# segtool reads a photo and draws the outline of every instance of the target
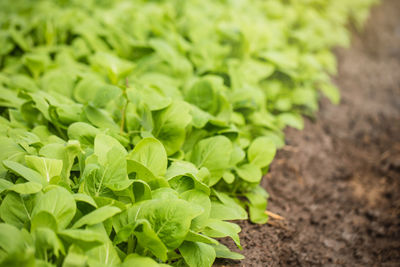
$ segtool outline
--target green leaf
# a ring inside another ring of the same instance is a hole
[[[14,226],[4,223],[0,223],[0,246],[3,251],[8,254],[11,254],[17,252],[21,252],[25,250],[25,245],[24,238],[19,229]]]
[[[179,248],[179,252],[180,251],[186,263],[191,267],[211,267],[216,257],[215,251],[213,247],[204,243],[196,242],[185,241]]]
[[[258,186],[250,192],[245,194],[250,203],[248,204],[250,217],[251,222],[256,223],[263,224],[267,222],[268,220],[268,215],[264,214],[267,206],[267,199],[268,195],[264,189],[259,186]]]
[[[42,187],[42,184],[34,182],[25,182],[27,183],[22,183],[16,184],[8,188],[8,190],[10,190],[16,192],[20,194],[33,194],[38,192],[41,191]]]
[[[25,156],[25,160],[26,160],[28,166],[40,173],[44,179],[48,182],[50,182],[53,177],[60,176],[63,166],[63,162],[60,160],[34,156]]]
[[[186,102],[174,102],[165,109],[153,112],[154,128],[152,132],[155,137],[162,142],[166,150],[167,155],[171,155],[178,151],[181,147],[185,139],[185,130],[186,126],[190,123],[191,119],[190,111],[190,107]]]
[[[102,70],[106,70],[108,77],[113,84],[117,84],[120,79],[125,77],[133,70],[134,66],[132,62],[122,59],[112,54],[107,53],[103,52],[98,52],[93,56],[91,58],[91,62],[96,69]]]
[[[33,216],[31,223],[31,232],[32,232],[39,228],[48,228],[54,231],[58,231],[58,227],[56,219],[52,214],[46,211],[40,211]]]
[[[14,173],[24,178],[28,181],[37,183],[46,184],[47,182],[43,176],[39,173],[16,162],[7,160],[3,162],[3,163],[5,167]]]
[[[278,116],[279,121],[285,125],[301,130],[304,128],[304,123],[303,119],[299,114],[291,113],[283,113]]]
[[[73,140],[69,140],[66,144],[49,144],[41,148],[39,153],[43,156],[49,158],[58,159],[63,161],[62,167],[61,176],[65,182],[68,182],[70,176],[70,172],[74,163],[75,158],[82,152],[79,142]]]
[[[252,164],[245,164],[235,168],[236,171],[239,176],[239,177],[248,182],[253,183],[257,183],[261,181],[262,175],[261,169],[257,166]]]
[[[115,152],[115,153],[119,158],[117,159],[125,157],[127,154],[126,150],[117,140],[112,137],[108,135],[102,134],[97,134],[95,139],[94,146],[94,152],[97,156],[99,160],[100,164],[106,164],[109,160],[108,156],[108,152],[110,152],[113,148]]]
[[[69,247],[68,254],[67,254],[64,260],[62,267],[71,267],[86,266],[87,260],[87,256],[82,254],[82,252],[74,245],[73,245]]]
[[[146,182],[138,180],[134,180],[132,184],[132,188],[135,200],[135,202],[139,202],[145,200],[151,199],[152,197],[151,189],[149,185]]]
[[[73,218],[75,214],[76,210],[76,206],[75,201],[71,193],[70,193],[65,189],[56,185],[55,187],[51,189],[40,197],[37,202],[32,212],[32,216],[34,216],[41,211],[45,211],[50,213],[54,215],[60,228],[63,229],[67,227]]]
[[[129,154],[128,158],[136,161],[140,163],[151,171],[154,175],[159,176],[164,176],[167,169],[167,155],[164,147],[161,142],[154,138],[144,138],[139,142]]]
[[[13,225],[19,228],[21,228],[31,220],[31,215],[32,209],[34,205],[34,199],[32,195],[23,196],[18,194],[14,192],[9,192],[6,196],[2,201],[0,208],[0,216],[2,220],[8,224]]]
[[[194,163],[198,168],[205,167],[209,170],[211,175],[209,183],[210,186],[213,185],[219,181],[226,169],[230,166],[229,161],[231,156],[232,150],[232,145],[231,141],[227,138],[223,136],[216,136],[201,140],[194,148],[191,155],[190,161]]]
[[[83,202],[87,203],[96,208],[97,208],[97,204],[96,203],[92,197],[86,194],[80,193],[75,193],[77,194],[73,194],[73,196],[76,202]]]
[[[152,252],[155,256],[163,261],[167,261],[167,248],[160,239],[157,234],[152,228],[148,220],[139,219],[135,224],[132,232],[136,237],[140,245],[145,248]]]
[[[93,145],[95,137],[101,131],[91,125],[83,122],[77,122],[72,124],[68,127],[68,136],[70,139],[77,140],[82,144],[89,145]]]
[[[177,199],[161,199],[157,200],[152,200],[144,202],[138,210],[135,216],[138,219],[144,219],[148,220],[155,232],[168,249],[175,249],[182,243],[189,230],[192,219],[201,214],[203,210],[195,209],[192,205],[185,201]]]
[[[88,214],[80,218],[72,227],[73,228],[79,228],[83,226],[84,225],[93,225],[99,223],[100,223],[122,211],[119,208],[111,206],[105,206],[100,208],[99,208]]]
[[[212,201],[211,204],[210,218],[213,218],[223,220],[243,220],[247,219],[247,212],[234,200],[227,195],[221,192],[218,192],[214,190],[213,192],[217,195],[219,201]]]
[[[219,258],[223,258],[235,260],[241,260],[245,258],[244,256],[238,253],[230,251],[226,246],[222,244],[217,244],[219,245],[214,245],[214,248],[216,253],[216,257]]]
[[[207,223],[207,228],[202,232],[207,235],[211,237],[221,238],[224,237],[228,236],[232,238],[232,239],[239,248],[241,248],[240,243],[239,235],[238,234],[241,230],[241,228],[236,224],[215,219],[210,219]]]
[[[185,238],[186,241],[199,242],[210,244],[217,244],[220,243],[216,240],[212,238],[202,234],[194,232],[195,231],[190,230]]]
[[[206,224],[210,215],[211,207],[211,202],[208,195],[205,193],[201,191],[197,190],[190,190],[181,194],[181,198],[189,202],[194,204],[199,205],[203,208],[203,213],[197,217],[193,219],[191,226],[191,229],[195,230],[199,230],[203,228]]]
[[[63,230],[58,232],[58,233],[62,239],[69,243],[74,244],[78,246],[82,249],[84,250],[88,250],[101,245],[104,243],[104,235],[99,233],[98,232],[86,229],[85,230],[79,229],[66,229],[68,230]]]
[[[248,150],[248,159],[251,163],[252,164],[261,168],[263,168],[269,165],[272,161],[275,156],[276,152],[276,147],[274,143],[270,138],[266,137],[259,137],[254,140],[251,144]]]
[[[55,257],[58,257],[60,252],[63,254],[65,254],[64,248],[63,244],[56,234],[52,229],[40,227],[41,228],[36,228],[33,233],[35,244],[36,249],[35,253],[37,257],[45,260],[47,256],[47,250],[51,250]]]
[[[101,266],[120,266],[121,261],[115,248],[110,240],[107,240],[105,243],[99,246],[95,247],[91,249],[86,253],[89,257],[88,260],[89,266],[94,266],[92,267]]]
[[[141,256],[137,254],[129,254],[131,255],[127,256],[121,266],[122,267],[140,266],[153,267],[159,267],[162,265],[160,265],[155,261],[152,258]]]
[[[322,83],[320,86],[320,88],[323,93],[333,104],[338,105],[340,102],[340,92],[338,88],[331,83]]]

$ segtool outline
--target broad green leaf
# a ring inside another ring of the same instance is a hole
[[[60,228],[63,229],[67,227],[71,221],[75,214],[76,210],[76,204],[72,194],[65,189],[56,185],[55,187],[51,189],[40,197],[37,202],[32,212],[32,216],[34,216],[41,211],[45,211],[50,213],[54,215]]]
[[[257,166],[252,164],[245,164],[235,168],[236,171],[239,177],[248,182],[253,183],[257,183],[261,181],[262,175],[261,169]]]
[[[72,245],[69,249],[67,254],[64,260],[62,267],[71,267],[86,266],[87,260],[87,256],[82,253],[76,246]]]
[[[92,267],[101,266],[120,266],[121,261],[119,257],[115,248],[110,240],[107,240],[105,243],[99,246],[93,248],[88,251],[87,252],[88,258],[88,262],[89,266],[94,266]]]
[[[135,216],[138,219],[144,219],[148,220],[154,230],[163,243],[170,249],[175,249],[182,243],[189,230],[192,219],[201,214],[203,211],[195,208],[186,201],[177,199],[162,199],[158,200],[151,200],[143,203],[138,210]]]
[[[245,258],[244,256],[238,253],[230,251],[226,246],[222,244],[218,244],[213,246],[215,250],[217,259],[218,258],[225,258],[235,260],[241,260]]]
[[[56,219],[52,214],[46,211],[40,211],[33,216],[31,222],[31,232],[39,228],[48,228],[54,231],[58,231],[58,227]]]
[[[186,241],[199,242],[210,244],[217,244],[220,243],[216,240],[212,238],[202,234],[194,232],[195,231],[190,230],[185,238]]]
[[[34,230],[33,233],[35,243],[36,251],[35,250],[36,257],[40,258],[45,260],[47,256],[47,250],[51,250],[53,254],[57,257],[58,257],[60,253],[65,254],[64,247],[63,243],[61,241],[56,234],[52,229],[43,227],[39,227]]]
[[[7,253],[13,253],[11,252],[22,251],[24,248],[24,242],[23,237],[19,229],[14,226],[4,223],[0,223],[0,245],[2,249],[3,250]]]
[[[61,177],[67,182],[70,176],[70,172],[74,163],[75,158],[82,152],[79,142],[73,140],[69,140],[66,144],[49,144],[41,148],[39,153],[43,156],[49,158],[57,159],[62,160],[63,164],[62,165]]]
[[[320,85],[320,88],[323,93],[332,103],[337,105],[340,101],[340,93],[339,89],[332,84],[330,83],[324,83]]]
[[[303,119],[299,114],[291,113],[283,113],[278,116],[279,121],[285,125],[301,130],[304,128],[304,123]]]
[[[0,193],[4,192],[6,190],[14,185],[14,184],[9,181],[4,179],[0,179]]]
[[[247,213],[240,205],[227,195],[221,192],[214,191],[212,191],[216,194],[219,199],[219,201],[211,201],[211,205],[210,218],[218,219],[223,220],[243,220],[247,219]]]
[[[210,219],[207,223],[207,227],[203,232],[207,235],[211,237],[214,237],[219,238],[228,236],[232,238],[232,239],[239,248],[241,248],[240,243],[239,235],[238,234],[241,230],[241,228],[236,224],[215,219]]]
[[[154,128],[152,132],[155,137],[162,142],[166,150],[167,155],[171,155],[178,151],[181,147],[185,139],[185,130],[186,126],[190,123],[191,119],[190,112],[190,107],[187,103],[178,101],[173,103],[165,109],[153,112]]]
[[[137,202],[150,199],[152,198],[151,188],[150,187],[146,182],[139,180],[135,180],[132,184],[132,188],[135,200],[135,202]]]
[[[121,266],[122,267],[140,266],[153,267],[159,267],[162,265],[160,265],[155,261],[152,258],[148,257],[141,256],[137,254],[129,254],[131,255],[127,256]]]
[[[44,179],[48,182],[50,182],[53,177],[60,176],[63,167],[63,163],[61,160],[55,159],[51,159],[42,157],[32,156],[25,156],[25,160],[26,160],[28,166],[40,173]]]
[[[13,225],[20,228],[27,224],[31,219],[31,215],[34,204],[34,199],[32,195],[26,196],[21,195],[14,192],[9,192],[6,196],[2,201],[0,208],[0,216],[2,220],[8,224]]]
[[[77,122],[72,124],[68,127],[68,136],[70,139],[77,140],[82,144],[89,145],[93,145],[95,137],[99,132],[100,134],[100,130],[93,126],[89,124],[82,122]]]
[[[155,256],[163,261],[167,261],[167,249],[166,247],[160,239],[157,234],[152,228],[148,220],[145,220],[141,219],[136,222],[134,226],[133,233],[137,239],[139,244],[143,247],[149,249]]]
[[[210,186],[215,184],[222,176],[226,169],[230,166],[229,161],[231,156],[232,150],[232,145],[231,141],[227,138],[223,136],[217,136],[201,140],[194,148],[191,155],[190,161],[194,163],[198,168],[205,167],[210,171],[211,175],[209,183]]]
[[[144,138],[139,142],[129,154],[128,158],[136,161],[140,163],[152,171],[153,174],[157,176],[164,176],[167,169],[167,155],[164,146],[157,139],[153,138]]]
[[[8,161],[8,160],[3,162],[4,166],[8,169],[12,171],[14,173],[24,178],[28,181],[37,183],[46,184],[47,180],[38,172],[29,168],[28,168],[23,165],[13,161]]]
[[[186,241],[179,247],[179,251],[180,251],[186,263],[191,267],[211,267],[216,257],[215,249],[211,246],[203,243],[197,242]]]
[[[27,183],[22,183],[16,184],[8,188],[8,190],[10,190],[16,192],[20,194],[33,194],[38,192],[41,191],[42,187],[42,184],[34,182],[25,182]]]
[[[119,208],[110,206],[105,206],[100,208],[99,208],[88,214],[80,218],[72,227],[73,228],[79,228],[84,225],[93,225],[99,223],[100,223],[113,216],[121,211]]]
[[[249,201],[249,205],[248,203],[249,209],[250,219],[253,223],[257,223],[262,224],[266,223],[268,219],[268,217],[265,213],[265,212],[267,205],[267,199],[268,195],[264,189],[259,186],[258,186],[250,192],[246,193],[245,195]]]
[[[75,193],[77,194],[73,194],[73,196],[76,202],[83,202],[87,203],[96,208],[97,208],[97,204],[96,203],[92,197],[86,194],[80,193]]]
[[[62,239],[69,243],[77,245],[79,247],[84,250],[88,250],[101,245],[104,243],[104,235],[99,233],[98,232],[86,229],[85,230],[81,229],[65,229],[67,230],[62,230],[58,232],[58,233]]]
[[[250,163],[261,168],[263,168],[269,165],[272,161],[275,156],[276,152],[276,147],[274,143],[270,138],[266,137],[259,137],[252,142],[248,150],[248,159]]]
[[[132,62],[122,59],[112,54],[107,53],[103,52],[98,52],[91,58],[91,62],[95,68],[101,70],[101,71],[105,70],[108,77],[113,84],[117,84],[120,79],[125,77],[133,70],[134,66]]]
[[[0,147],[1,145],[2,149],[0,152],[0,160],[3,164],[0,165],[0,171],[3,171],[10,168],[6,166],[6,160],[15,156],[16,155],[21,154],[25,154],[25,152],[23,148],[10,138],[4,136],[0,136]]]
[[[195,230],[199,230],[203,228],[206,224],[210,215],[211,207],[211,202],[208,195],[205,193],[201,191],[197,190],[190,190],[181,194],[181,198],[189,202],[194,204],[199,205],[204,209],[203,213],[197,217],[193,219],[191,226],[191,229]]]
[[[95,139],[94,146],[94,153],[98,156],[100,164],[104,164],[108,162],[108,152],[114,149],[116,154],[121,158],[126,156],[127,154],[126,150],[125,149],[117,140],[112,137],[108,135],[102,134],[97,134]]]

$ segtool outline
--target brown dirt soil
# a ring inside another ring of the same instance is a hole
[[[342,99],[340,106],[334,106],[325,100],[321,101],[320,111],[314,121],[307,119],[303,131],[288,129],[286,133],[288,146],[279,152],[262,184],[270,194],[268,209],[284,217],[285,221],[270,220],[268,225],[255,225],[248,222],[241,222],[242,231],[241,238],[243,248],[242,252],[247,258],[242,261],[219,261],[219,265],[234,266],[400,266],[400,0],[387,0],[375,8],[362,34],[354,33],[352,47],[348,49],[340,49],[336,51],[339,61],[339,73],[335,81],[341,89]],[[232,249],[234,244],[225,241]]]

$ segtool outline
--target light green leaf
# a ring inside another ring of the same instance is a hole
[[[75,158],[82,152],[79,142],[73,140],[69,140],[66,144],[54,144],[56,143],[49,144],[41,148],[39,153],[43,156],[49,158],[62,160],[63,164],[62,165],[61,177],[62,177],[64,181],[68,182],[70,176],[70,172],[74,163]]]
[[[203,211],[195,208],[187,201],[176,199],[161,199],[157,200],[152,200],[144,202],[137,211],[135,215],[136,219],[145,219],[149,221],[153,229],[164,244],[170,249],[175,249],[182,243],[189,230],[192,219],[201,214]]]
[[[80,193],[75,193],[77,194],[73,194],[73,196],[76,202],[83,202],[87,203],[96,208],[97,208],[97,204],[96,203],[92,197],[86,194]]]
[[[142,266],[151,267],[160,267],[160,265],[155,261],[152,258],[141,256],[137,254],[129,254],[131,255],[127,256],[121,266],[122,267]]]
[[[31,223],[31,232],[32,232],[39,228],[48,228],[54,231],[58,231],[58,227],[56,219],[52,214],[46,211],[40,211],[33,216]]]
[[[251,144],[248,150],[248,159],[251,163],[252,164],[261,168],[263,168],[269,165],[272,161],[275,156],[276,152],[276,147],[274,143],[270,138],[266,137],[259,137],[254,140]]]
[[[179,248],[179,249],[186,263],[191,267],[211,267],[216,257],[215,249],[211,246],[203,243],[197,242],[185,241]]]
[[[84,225],[93,225],[99,223],[100,223],[122,211],[119,208],[111,206],[105,206],[100,208],[96,209],[92,212],[80,218],[72,227],[73,228],[79,228],[83,226]]]
[[[245,258],[244,256],[238,253],[230,251],[226,246],[222,244],[217,244],[219,245],[213,245],[214,248],[216,253],[216,257],[219,258],[225,258],[235,260],[241,260]]]
[[[62,230],[58,232],[58,233],[62,239],[69,243],[72,243],[78,246],[82,249],[84,250],[88,250],[94,247],[101,246],[104,242],[104,235],[95,231],[90,230],[86,229],[65,229],[67,230]]]
[[[253,183],[257,183],[261,181],[262,175],[261,169],[257,166],[252,164],[245,164],[235,168],[236,172],[238,173],[239,177],[248,182]]]
[[[128,158],[136,161],[140,163],[147,168],[156,176],[164,176],[167,169],[167,155],[164,147],[161,142],[154,138],[145,138],[140,141],[129,154]]]
[[[46,259],[48,251],[48,250],[52,250],[52,253],[57,257],[58,257],[60,253],[65,254],[63,243],[61,241],[53,230],[49,228],[39,227],[41,228],[36,228],[33,232],[36,250],[35,253],[37,257],[42,259]]]
[[[245,194],[250,203],[248,204],[249,208],[250,219],[253,223],[257,223],[262,224],[266,223],[268,219],[268,215],[264,214],[267,206],[267,199],[268,195],[266,191],[262,188],[258,186],[250,192]]]
[[[32,209],[34,205],[34,199],[32,195],[23,196],[18,194],[14,192],[9,192],[6,196],[2,201],[0,208],[0,216],[2,220],[8,224],[13,225],[19,228],[23,227],[26,224],[31,220],[31,215]]]
[[[60,176],[63,166],[63,162],[60,160],[34,156],[25,156],[25,160],[26,160],[28,166],[33,169],[40,173],[44,179],[48,182],[50,182],[53,177]]]
[[[37,202],[32,212],[32,216],[34,216],[41,211],[45,211],[53,214],[56,219],[58,224],[61,229],[66,228],[69,224],[74,216],[76,211],[76,206],[75,201],[71,193],[70,193],[65,189],[56,185],[55,187],[51,189],[40,197]]]
[[[215,219],[210,219],[207,223],[207,228],[202,232],[205,234],[211,237],[221,238],[224,237],[228,236],[232,238],[232,239],[239,248],[241,248],[240,243],[239,235],[238,234],[241,230],[241,228],[236,224]]]
[[[33,194],[38,192],[41,191],[42,187],[42,184],[34,182],[25,182],[27,183],[22,183],[16,184],[8,188],[8,190],[10,190],[16,192],[20,194]]]
[[[14,173],[24,178],[28,181],[34,182],[37,183],[46,184],[47,182],[45,178],[39,173],[16,162],[7,160],[3,162],[3,163],[6,168],[10,170]]]
[[[231,141],[227,138],[223,136],[216,136],[201,140],[194,148],[191,155],[190,161],[194,163],[198,168],[205,167],[209,170],[211,175],[209,183],[210,186],[215,184],[222,176],[226,169],[230,166],[229,161],[231,156],[232,150],[232,145]]]
[[[187,103],[178,101],[173,103],[163,110],[155,111],[153,113],[154,128],[152,132],[155,137],[163,143],[167,152],[167,155],[171,155],[178,151],[181,147],[185,139],[185,130],[186,126],[190,123],[191,119],[190,111],[190,107]]]

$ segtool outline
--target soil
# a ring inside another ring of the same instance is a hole
[[[218,265],[235,266],[400,266],[400,0],[385,0],[381,5],[374,8],[365,29],[360,33],[354,32],[351,49],[337,49],[339,73],[334,80],[341,89],[342,99],[340,106],[334,106],[326,100],[321,101],[320,110],[314,120],[306,119],[305,130],[286,129],[287,146],[279,152],[262,184],[270,194],[268,210],[284,217],[283,221],[271,219],[267,225],[256,225],[249,222],[240,222],[242,229],[240,237],[246,259],[241,261],[219,261]],[[229,241],[223,241],[234,249],[234,245]]]

